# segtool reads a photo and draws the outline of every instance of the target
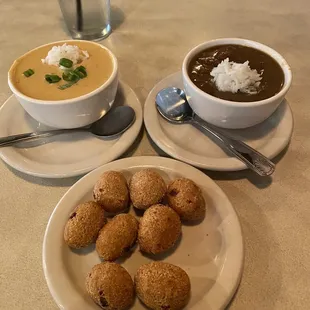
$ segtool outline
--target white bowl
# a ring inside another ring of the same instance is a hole
[[[184,87],[189,103],[192,108],[197,115],[204,120],[218,127],[234,129],[250,127],[262,122],[270,116],[278,107],[284,98],[291,84],[292,78],[291,69],[283,57],[278,53],[269,47],[260,43],[248,40],[235,38],[227,38],[209,41],[201,44],[192,49],[186,56],[183,62],[182,72]],[[245,102],[236,102],[221,99],[208,94],[197,87],[190,79],[188,73],[188,67],[189,63],[194,56],[201,51],[211,47],[226,44],[235,44],[252,47],[266,53],[275,59],[281,67],[284,73],[284,84],[280,92],[271,97],[261,101]]]
[[[39,122],[52,127],[59,128],[74,128],[86,126],[96,121],[109,111],[113,104],[115,98],[118,85],[118,66],[117,59],[111,51],[105,47],[95,42],[88,42],[89,44],[93,44],[108,51],[113,61],[113,70],[109,79],[98,88],[87,94],[75,98],[64,100],[58,100],[50,101],[35,99],[27,96],[17,90],[11,80],[11,75],[9,70],[8,79],[9,87],[25,110],[35,119]],[[64,41],[53,42],[52,45],[61,45],[65,43],[73,43],[80,42],[77,40],[68,40]],[[42,46],[50,45],[50,43]],[[25,54],[31,53],[33,50]],[[41,46],[35,49],[41,48]]]

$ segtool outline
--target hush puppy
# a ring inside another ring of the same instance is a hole
[[[141,251],[151,254],[158,254],[164,252],[173,247],[179,238],[181,234],[181,222],[179,217],[177,213],[172,209],[170,207],[158,204],[153,206],[146,210],[140,222],[138,236],[138,241]]]
[[[117,213],[125,211],[128,207],[129,201],[129,193],[127,183],[125,177],[120,172],[114,171],[107,171],[102,174],[100,178],[96,183],[94,187],[93,194],[94,200],[101,205],[104,210],[111,213]]]
[[[133,204],[137,209],[145,210],[151,206],[160,203],[163,199],[166,193],[167,188],[165,183],[162,177],[158,173],[153,170],[149,169],[145,169],[135,173],[132,177],[130,181],[129,187],[130,191],[130,197]]]
[[[170,183],[168,187],[167,196],[169,206],[177,212],[181,219],[187,221],[192,221],[201,220],[204,218],[206,210],[206,206],[201,190],[192,180],[184,178],[179,178]]]

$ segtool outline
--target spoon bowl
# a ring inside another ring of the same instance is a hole
[[[159,113],[166,119],[171,122],[176,123],[185,123],[190,122],[193,117],[193,111],[189,105],[186,98],[184,91],[178,88],[174,87],[169,87],[171,88],[166,88],[162,90],[157,94],[156,99],[156,106]]]
[[[135,119],[135,111],[129,106],[120,106],[110,111],[103,117],[91,125],[89,129],[91,133],[98,136],[102,136],[111,138],[119,135],[124,132],[134,123]]]

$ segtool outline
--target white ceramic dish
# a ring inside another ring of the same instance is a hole
[[[207,176],[193,167],[177,161],[165,158],[150,157],[135,157],[119,160],[105,165],[88,174],[75,184],[63,197],[54,210],[48,223],[44,238],[43,249],[43,266],[46,280],[51,293],[60,309],[73,310],[82,310],[99,309],[86,294],[84,286],[86,276],[94,264],[101,262],[94,248],[80,251],[72,251],[65,244],[63,240],[63,230],[70,213],[77,204],[92,199],[92,190],[95,183],[103,172],[109,170],[118,170],[123,172],[128,180],[134,172],[146,168],[155,169],[162,175],[166,182],[178,177],[186,177],[191,179],[200,186],[208,206],[206,217],[200,224],[192,226],[183,225],[181,241],[171,255],[165,255],[158,258],[182,267],[190,276],[192,287],[191,301],[185,309],[198,310],[213,310],[224,309],[232,297],[238,286],[242,272],[243,262],[243,244],[241,230],[237,216],[229,200],[218,186]],[[148,258],[135,249],[134,253],[125,259],[119,261],[129,272],[133,276],[140,265],[149,262]],[[132,309],[145,309],[137,299]],[[131,209],[131,214],[135,212]]]
[[[138,135],[143,121],[143,117],[141,104],[139,100],[132,89],[124,83],[120,83],[117,95],[115,101],[115,106],[120,105],[129,105],[135,110],[136,116],[135,123],[123,134],[118,138],[111,140],[105,140],[95,136],[90,133],[77,133],[60,135],[48,138],[43,138],[37,141],[25,143],[14,146],[0,148],[0,156],[7,164],[24,173],[40,177],[53,178],[61,178],[80,175],[88,172],[100,166],[117,158],[121,155],[131,146]],[[48,130],[47,127],[39,123],[29,116],[20,105],[15,97],[11,96],[4,104],[0,110],[0,136],[6,136],[20,133],[44,130]]]
[[[117,59],[111,51],[105,47],[95,42],[88,42],[88,44],[93,44],[108,51],[111,57],[113,64],[113,70],[111,75],[107,81],[98,88],[85,95],[66,100],[49,101],[36,99],[26,96],[16,89],[11,80],[10,70],[8,76],[8,83],[10,88],[24,109],[35,119],[39,122],[48,126],[59,128],[74,128],[86,126],[100,119],[103,115],[107,113],[113,104],[118,84],[118,66]],[[67,40],[65,41],[53,42],[39,47],[34,50],[50,44],[57,45],[61,45],[65,43],[75,43],[80,40]],[[33,50],[30,50],[27,54],[32,52]]]
[[[166,153],[175,158],[188,163],[194,166],[206,169],[222,171],[234,171],[246,169],[246,166],[240,161],[224,152],[220,147],[204,134],[197,129],[190,125],[177,125],[169,123],[160,116],[157,112],[155,104],[155,99],[156,95],[161,89],[174,86],[183,88],[182,75],[180,71],[167,77],[158,83],[151,91],[146,100],[144,108],[144,120],[147,131],[154,142]],[[290,140],[293,129],[293,116],[288,104],[285,100],[274,113],[266,120],[260,124],[246,129],[238,130],[230,130],[233,134],[259,151],[269,158],[273,158],[277,155],[286,147]]]
[[[261,123],[269,117],[278,107],[283,100],[290,87],[292,80],[292,75],[290,67],[282,56],[274,50],[267,46],[257,42],[243,39],[233,38],[224,38],[205,42],[193,48],[186,56],[183,62],[182,69],[184,88],[188,98],[189,103],[196,114],[206,121],[219,127],[232,129],[245,128]],[[280,92],[273,96],[265,100],[250,102],[236,102],[225,100],[209,95],[198,88],[190,79],[188,73],[188,65],[193,56],[203,50],[211,47],[226,44],[234,44],[248,46],[259,50],[267,54],[276,60],[281,67],[284,73],[284,85]]]

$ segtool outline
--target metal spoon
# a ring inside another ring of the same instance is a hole
[[[224,147],[234,156],[246,164],[246,166],[261,176],[267,176],[272,174],[275,169],[275,164],[266,157],[243,142],[228,136],[213,125],[209,124],[198,117],[193,111],[187,101],[184,91],[178,88],[172,87],[161,90],[156,97],[156,107],[161,116],[172,123],[179,124],[188,123],[202,128],[211,134]]]
[[[18,142],[31,140],[44,137],[48,137],[60,134],[75,132],[90,132],[95,135],[100,136],[107,138],[113,138],[119,135],[124,132],[134,123],[135,119],[135,111],[131,107],[127,106],[119,106],[112,110],[100,119],[88,127],[77,128],[71,129],[61,129],[55,130],[34,132],[14,135],[0,138],[0,147],[5,146],[11,145]]]

